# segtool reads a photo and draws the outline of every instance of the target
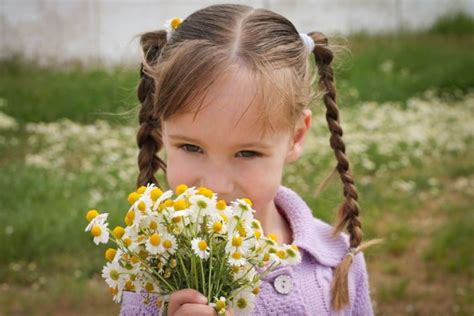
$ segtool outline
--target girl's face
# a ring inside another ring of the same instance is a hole
[[[274,208],[273,199],[280,185],[284,164],[296,160],[301,153],[303,138],[310,124],[311,112],[307,111],[305,116],[295,130],[283,129],[261,133],[264,124],[257,119],[259,103],[254,97],[257,86],[245,70],[227,72],[209,88],[198,113],[190,112],[176,114],[163,122],[163,141],[167,156],[167,180],[171,188],[183,183],[189,186],[203,186],[212,190],[228,203],[238,198],[248,198],[252,200],[254,209],[260,214]]]

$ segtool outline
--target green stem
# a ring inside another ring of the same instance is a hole
[[[178,252],[177,255],[177,256],[180,263],[181,268],[185,276],[186,283],[188,288],[190,288],[190,285],[187,272],[186,273],[186,269],[183,261],[180,255],[179,254]]]
[[[201,293],[205,295],[203,296],[207,296],[207,289],[205,287],[205,278],[203,266],[202,260],[203,259],[199,258],[200,266],[201,275],[202,285],[202,289]]]

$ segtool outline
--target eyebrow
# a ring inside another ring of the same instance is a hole
[[[245,143],[237,144],[236,147],[255,147],[265,149],[269,149],[273,147],[273,146],[263,142],[247,142]],[[186,136],[169,134],[169,138],[175,141],[181,141],[193,143],[197,143],[197,144],[201,143],[200,141]]]

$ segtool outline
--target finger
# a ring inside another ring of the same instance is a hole
[[[224,315],[229,316],[234,316],[234,310],[230,307],[229,306],[226,310],[226,314]]]
[[[185,303],[175,312],[174,316],[214,316],[216,315],[215,310],[211,307],[207,305],[199,304]]]
[[[176,311],[184,304],[188,303],[197,304],[207,304],[207,298],[197,291],[193,289],[184,289],[179,291],[173,292],[170,298],[168,309],[168,315],[173,316]]]

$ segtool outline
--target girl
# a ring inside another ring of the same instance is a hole
[[[183,182],[190,186],[206,186],[228,202],[241,197],[250,197],[265,232],[277,234],[279,242],[296,244],[302,253],[302,262],[295,266],[278,268],[264,279],[254,307],[254,315],[326,315],[336,313],[360,315],[373,315],[369,294],[368,279],[364,258],[360,246],[362,233],[358,215],[357,193],[346,156],[335,98],[335,90],[331,63],[333,55],[327,46],[327,39],[320,33],[300,34],[286,18],[267,10],[240,5],[214,5],[195,12],[183,21],[173,20],[169,31],[162,30],[142,35],[141,42],[144,55],[138,92],[141,108],[139,116],[140,127],[137,137],[139,149],[138,163],[140,171],[137,184],[157,183],[154,173],[162,169],[171,188]],[[331,135],[330,143],[338,161],[337,170],[343,183],[345,200],[340,211],[340,218],[335,229],[312,216],[312,212],[301,198],[293,191],[280,185],[284,165],[298,159],[302,152],[304,140],[311,124],[311,112],[307,107],[311,99],[311,80],[308,55],[314,55],[319,75],[319,86],[324,92],[324,103],[327,109],[327,119]],[[214,310],[208,306],[206,298],[197,291],[186,289],[171,294],[168,315],[214,315]],[[156,302],[145,304],[138,293],[124,292],[121,315],[157,314]],[[166,151],[166,162],[156,154],[162,149]],[[349,236],[340,233],[346,226]]]

